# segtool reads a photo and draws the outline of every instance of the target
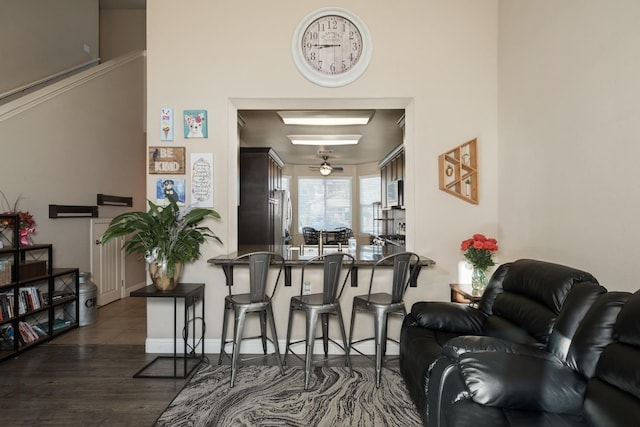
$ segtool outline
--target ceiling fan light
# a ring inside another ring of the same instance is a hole
[[[330,175],[333,169],[330,165],[325,162],[320,166],[319,170],[321,174],[321,175],[325,176]]]
[[[359,111],[354,110],[340,111],[335,111],[278,111],[277,113],[286,125],[306,125],[329,126],[352,125],[366,125],[370,120],[374,112],[369,110]]]

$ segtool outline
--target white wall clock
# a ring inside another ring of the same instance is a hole
[[[363,74],[369,63],[372,53],[372,39],[368,29],[362,20],[356,15],[345,9],[331,7],[317,10],[306,16],[295,29],[292,41],[292,53],[294,62],[301,74],[313,83],[327,87],[337,87],[346,85],[354,81]]]

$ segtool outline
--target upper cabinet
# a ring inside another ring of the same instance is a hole
[[[470,203],[478,204],[478,172],[477,149],[477,140],[473,139],[444,153],[439,156],[439,188],[444,191]]]

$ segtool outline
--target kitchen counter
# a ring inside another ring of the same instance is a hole
[[[223,267],[227,280],[227,284],[232,284],[233,264],[229,262],[234,260],[237,256],[258,251],[272,251],[281,254],[285,260],[285,286],[291,286],[291,268],[295,266],[301,266],[313,257],[318,255],[317,245],[304,245],[300,247],[294,247],[287,245],[267,246],[242,246],[238,251],[225,255],[220,255],[210,259],[206,262]],[[355,257],[354,267],[351,278],[351,287],[357,287],[358,267],[364,267],[371,266],[384,257],[396,253],[405,251],[405,248],[388,245],[383,246],[375,245],[361,245],[353,252],[348,252],[346,246],[341,247],[343,251],[350,254]],[[420,261],[417,268],[427,267],[435,265],[435,261],[429,258],[419,255]],[[328,245],[324,245],[324,253],[336,252],[339,250],[338,246]],[[416,286],[415,279],[410,286]],[[247,264],[249,260],[245,259],[243,263]],[[420,271],[415,274],[416,279]]]

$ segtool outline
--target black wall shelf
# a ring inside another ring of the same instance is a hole
[[[62,205],[49,205],[49,218],[71,218],[94,217],[98,217],[98,206],[84,206]]]
[[[133,207],[133,197],[128,197],[116,196],[101,194],[97,194],[97,204],[100,206],[122,206]]]

